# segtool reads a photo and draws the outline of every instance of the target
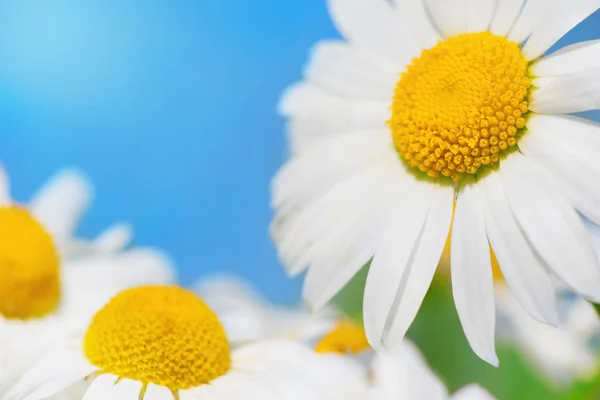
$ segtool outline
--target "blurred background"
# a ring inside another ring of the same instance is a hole
[[[16,199],[27,199],[53,172],[72,165],[84,170],[96,187],[96,201],[79,230],[82,235],[91,237],[112,223],[123,220],[133,223],[136,244],[159,246],[171,254],[179,267],[182,283],[187,284],[210,272],[234,272],[256,284],[271,300],[289,303],[299,298],[300,282],[285,278],[268,235],[270,219],[269,182],[286,157],[284,123],[275,110],[280,95],[286,86],[299,79],[311,45],[321,39],[339,37],[328,17],[324,0],[297,0],[226,1],[216,0],[128,1],[106,0],[1,0],[0,5],[0,158],[11,176]],[[434,307],[435,298],[425,305],[449,320],[440,328],[418,323],[415,329],[424,345],[429,345],[428,355],[452,353],[436,365],[456,387],[473,376],[471,371],[457,377],[455,354],[467,351],[451,307],[446,312]],[[600,13],[596,13],[560,42],[557,48],[576,41],[600,38]],[[459,344],[440,348],[439,334],[454,327]],[[470,367],[486,373],[477,359],[468,355],[466,360]],[[511,384],[532,382],[527,372],[523,378],[509,377]]]

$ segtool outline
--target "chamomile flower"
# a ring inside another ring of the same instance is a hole
[[[57,350],[34,366],[12,389],[6,399],[40,400],[63,394],[65,390],[80,390],[76,399],[155,400],[202,400],[215,399],[230,400],[246,398],[261,399],[303,399],[328,400],[365,399],[367,387],[363,369],[343,357],[322,356],[291,341],[260,341],[232,350],[217,315],[199,298],[191,292],[174,286],[144,286],[123,291],[111,300],[96,314],[83,333],[74,335],[72,345]]]
[[[331,16],[345,39],[318,43],[302,82],[287,91],[280,108],[289,121],[292,157],[274,179],[272,203],[277,212],[272,231],[283,263],[292,276],[307,270],[303,297],[314,310],[323,306],[366,264],[371,262],[364,297],[365,328],[371,344],[378,349],[394,347],[404,336],[418,310],[433,277],[448,237],[451,242],[451,271],[454,299],[464,330],[474,352],[491,364],[498,364],[494,343],[495,313],[491,260],[495,257],[514,296],[533,317],[543,322],[556,323],[555,294],[550,275],[556,275],[569,287],[591,300],[600,301],[600,268],[579,212],[600,225],[600,162],[600,125],[566,114],[600,108],[600,42],[580,43],[542,57],[555,42],[600,6],[599,0],[548,1],[542,0],[328,0]]]
[[[46,352],[62,340],[62,327],[69,324],[73,317],[90,317],[110,298],[123,289],[145,283],[169,283],[174,279],[170,261],[162,253],[152,249],[123,250],[129,240],[130,232],[126,225],[116,225],[91,242],[73,238],[74,229],[91,199],[90,184],[75,171],[64,171],[54,178],[26,205],[16,204],[9,195],[7,176],[0,169],[0,397],[9,384],[38,357]]]
[[[376,355],[372,366],[372,386],[369,398],[373,400],[411,400],[415,399],[442,400],[450,399],[455,400],[493,400],[492,396],[486,391],[477,385],[469,385],[450,396],[444,384],[429,367],[416,346],[407,340],[390,352],[385,352]]]

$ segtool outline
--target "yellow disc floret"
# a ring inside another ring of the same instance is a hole
[[[342,320],[337,323],[333,330],[326,335],[322,339],[315,347],[315,351],[319,353],[334,353],[347,354],[345,353],[358,354],[371,348],[366,337],[363,326],[352,321]]]
[[[390,124],[396,149],[409,166],[416,168],[434,178],[445,176],[457,181],[465,174],[475,174],[484,166],[496,166],[503,155],[516,148],[517,143],[525,128],[528,112],[528,99],[530,92],[529,63],[523,58],[519,45],[502,37],[486,32],[457,35],[450,38],[423,52],[403,73],[396,87]]]
[[[88,360],[103,372],[143,382],[145,384],[151,383],[167,387],[174,391],[191,388],[205,384],[226,373],[230,367],[230,348],[223,327],[212,310],[194,294],[178,287],[156,286],[145,286],[124,291],[115,297],[95,315],[84,339],[84,351]]]
[[[0,314],[6,318],[28,319],[43,316],[53,311],[59,303],[60,293],[59,258],[51,237],[37,221],[24,209],[14,206],[9,207],[0,207]]]

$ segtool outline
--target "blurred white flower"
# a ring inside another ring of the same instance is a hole
[[[94,240],[86,241],[74,237],[75,228],[91,201],[91,185],[80,173],[70,170],[57,174],[26,204],[15,203],[10,194],[8,178],[0,167],[0,397],[6,388],[37,358],[47,352],[64,339],[64,329],[78,319],[88,319],[109,299],[123,289],[141,284],[174,282],[174,270],[168,257],[158,250],[147,248],[124,249],[130,242],[131,231],[126,225],[120,224],[108,229]]]

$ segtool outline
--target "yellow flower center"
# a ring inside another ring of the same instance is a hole
[[[336,353],[345,354],[349,353],[353,354],[357,354],[370,349],[370,346],[367,339],[362,325],[346,320],[342,320],[335,326],[333,330],[324,337],[322,339],[315,347],[315,351],[318,353]]]
[[[0,314],[6,318],[13,318],[24,319],[41,317],[55,310],[60,300],[60,287],[59,258],[51,237],[37,221],[24,209],[17,207],[0,207]]]
[[[525,128],[528,112],[528,99],[530,92],[529,64],[522,55],[519,45],[504,38],[486,32],[459,35],[442,41],[416,58],[402,75],[396,87],[392,108],[392,116],[389,122],[397,151],[410,167],[416,168],[433,178],[443,176],[452,178],[456,182],[465,174],[476,174],[484,166],[496,166],[503,155],[514,149]]]
[[[139,381],[145,384],[151,383],[169,388],[174,392],[206,384],[223,375],[230,369],[230,348],[223,327],[214,312],[194,294],[178,287],[156,286],[144,286],[124,291],[115,297],[96,314],[88,329],[84,339],[84,351],[88,360],[103,372]]]

